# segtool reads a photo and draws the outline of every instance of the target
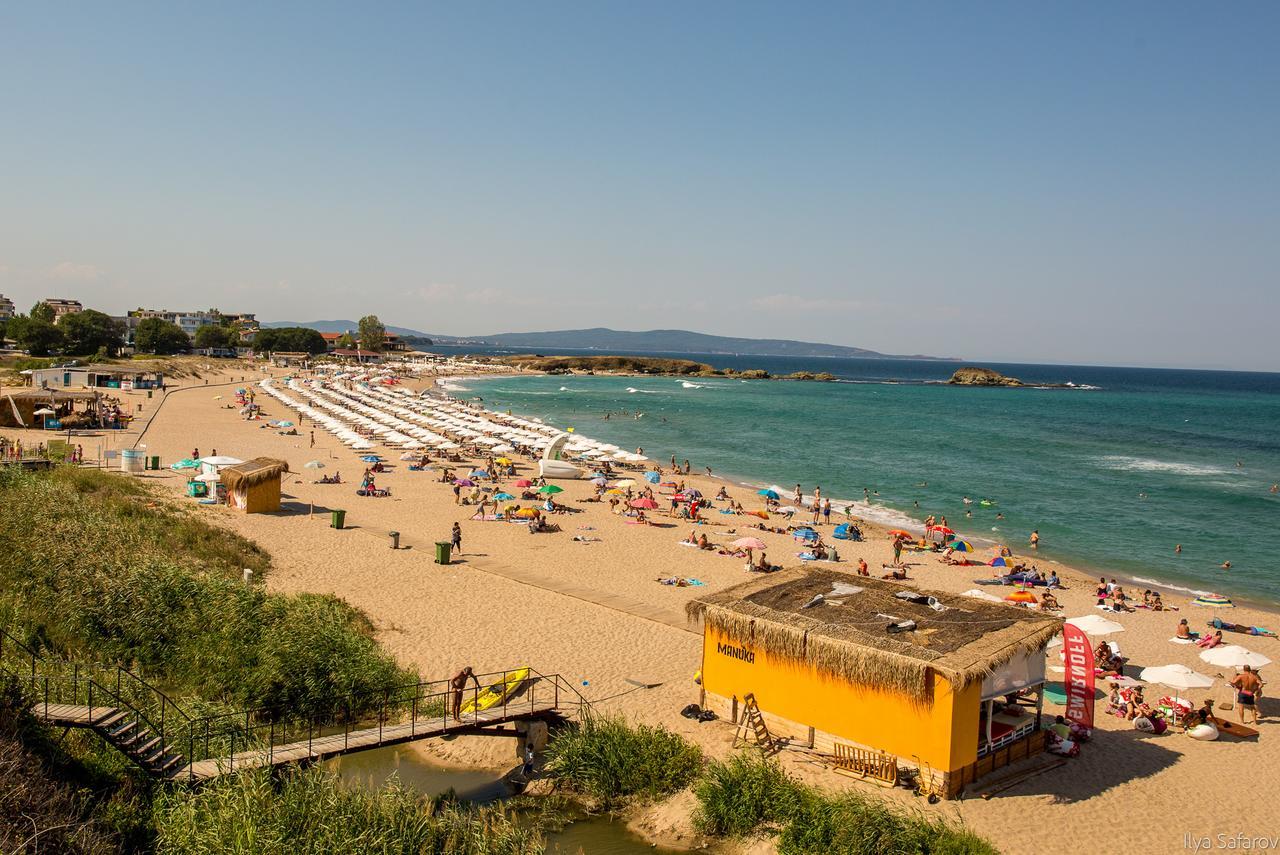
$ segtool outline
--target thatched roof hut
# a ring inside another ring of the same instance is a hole
[[[930,671],[938,673],[959,691],[982,681],[1016,657],[1033,654],[1063,629],[1061,619],[1018,607],[939,592],[928,592],[900,583],[825,570],[800,569],[767,575],[693,601],[686,606],[690,620],[702,619],[709,629],[739,644],[766,649],[770,656],[806,665],[855,684],[890,689],[921,703],[931,701],[934,684]],[[941,611],[896,596],[903,591],[931,596],[944,607]],[[890,633],[889,624],[907,620],[915,621],[915,630]],[[819,594],[824,598],[816,605],[806,608]]]
[[[288,463],[283,460],[261,457],[220,469],[219,474],[221,483],[226,489],[230,504],[249,513],[256,513],[278,510],[280,505],[280,484],[282,475],[289,472]]]

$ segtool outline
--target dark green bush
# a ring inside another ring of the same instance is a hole
[[[765,825],[781,825],[795,812],[802,794],[802,787],[782,770],[779,764],[767,760],[756,752],[735,754],[728,762],[710,761],[694,788],[700,805],[694,823],[704,833],[719,836],[744,836]]]
[[[630,724],[620,716],[603,716],[587,714],[581,723],[574,724],[555,735],[548,747],[547,772],[577,791],[610,806],[630,796],[657,798],[677,792],[687,786],[697,775],[702,763],[701,751],[664,727]]]

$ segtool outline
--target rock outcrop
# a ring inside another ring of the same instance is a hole
[[[1025,385],[1016,378],[1006,376],[990,369],[978,367],[963,367],[954,372],[952,376],[947,382],[952,385],[1016,387]]]

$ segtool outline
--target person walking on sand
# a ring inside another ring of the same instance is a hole
[[[463,695],[468,679],[475,683],[477,690],[481,687],[471,665],[466,666],[450,679],[450,686],[453,691],[451,702],[451,710],[452,718],[456,721],[461,721],[461,710]]]
[[[1244,665],[1242,672],[1228,683],[1236,690],[1241,723],[1245,724],[1245,712],[1246,708],[1252,712],[1254,725],[1258,723],[1257,699],[1262,689],[1262,682],[1250,665]]]
[[[452,527],[451,534],[451,550],[454,555],[460,555],[462,543],[462,531],[459,523],[455,521]]]
[[[310,433],[309,439],[310,443],[309,447],[314,449],[315,443],[315,435],[313,429]]]

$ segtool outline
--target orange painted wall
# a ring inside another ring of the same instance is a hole
[[[933,703],[920,705],[897,693],[856,685],[824,675],[811,666],[771,658],[759,647],[732,645],[755,654],[752,663],[716,650],[719,643],[731,644],[708,627],[704,635],[702,678],[705,691],[726,697],[742,698],[752,692],[761,710],[859,744],[908,759],[915,755],[940,770],[953,771],[976,761],[982,684],[973,684],[957,696],[948,680],[936,674]]]

